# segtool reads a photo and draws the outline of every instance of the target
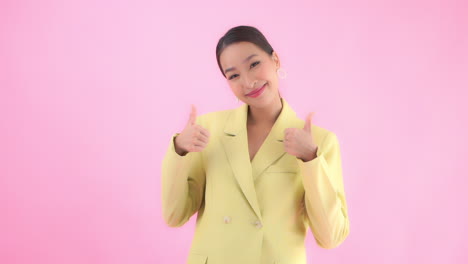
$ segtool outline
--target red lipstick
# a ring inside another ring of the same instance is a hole
[[[266,84],[266,82],[263,86],[258,89],[255,90],[246,95],[247,96],[255,98],[259,96],[260,96],[263,92],[265,88]]]

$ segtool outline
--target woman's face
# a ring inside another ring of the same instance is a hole
[[[275,51],[271,56],[251,42],[237,42],[226,47],[220,55],[220,64],[226,76],[227,81],[231,89],[238,99],[247,104],[259,107],[263,107],[268,105],[279,97],[278,90],[278,77],[276,71],[280,66],[280,62]],[[260,91],[253,94],[251,94],[256,91]]]

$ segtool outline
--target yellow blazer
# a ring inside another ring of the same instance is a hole
[[[260,263],[277,264],[306,264],[305,237],[309,226],[318,245],[324,248],[334,248],[341,244],[349,234],[349,221],[342,176],[341,156],[337,136],[332,132],[312,124],[311,133],[318,147],[317,157],[311,161],[305,162],[286,152],[283,144],[284,130],[291,127],[303,128],[305,121],[299,118],[283,97],[283,108],[270,132],[251,162],[249,156],[246,125],[248,105],[244,104],[237,108],[207,113],[197,117],[196,123],[210,131],[210,140],[206,148],[201,152],[191,152],[182,157],[175,152],[173,139],[180,133],[173,134],[162,163],[162,209],[165,222],[171,227],[183,226],[197,211],[196,227],[187,261],[188,264],[256,264]]]

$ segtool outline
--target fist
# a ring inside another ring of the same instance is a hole
[[[286,128],[284,132],[285,133],[283,142],[286,152],[306,162],[316,158],[317,146],[315,143],[311,133],[312,119],[313,113],[311,113],[306,117],[305,125],[303,129],[297,128]]]
[[[197,112],[195,106],[192,105],[192,107],[188,122],[183,130],[179,135],[175,137],[175,146],[176,152],[180,155],[185,155],[189,152],[199,152],[203,150],[208,144],[210,135],[209,131],[204,128],[196,123]]]

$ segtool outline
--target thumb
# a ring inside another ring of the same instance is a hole
[[[197,113],[196,107],[192,104],[191,107],[191,111],[189,119],[187,125],[194,125],[196,121]]]
[[[313,117],[315,113],[313,112],[312,112],[308,114],[305,121],[304,130],[308,132],[311,132],[312,121],[312,117]]]

